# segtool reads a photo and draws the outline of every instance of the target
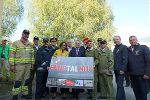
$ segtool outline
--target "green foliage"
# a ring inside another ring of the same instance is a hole
[[[2,26],[2,31],[1,35],[3,35],[8,36],[14,32],[18,23],[21,19],[23,14],[23,10],[24,12],[22,2],[24,0],[3,0],[3,17],[2,24],[1,28]]]
[[[114,32],[114,27],[112,26],[113,16],[111,10],[104,0],[33,0],[33,4],[31,9],[33,9],[33,11],[29,13],[29,17],[30,21],[32,24],[32,33],[37,34],[41,37],[50,37],[54,36],[59,38],[60,40],[64,40],[70,38],[78,38],[89,37],[96,40],[99,37],[109,38],[106,40],[110,40],[110,38]]]

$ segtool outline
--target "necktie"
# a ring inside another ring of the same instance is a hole
[[[76,48],[76,55],[78,55],[79,49],[80,48]]]

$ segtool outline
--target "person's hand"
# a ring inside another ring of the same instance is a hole
[[[120,70],[120,73],[121,75],[124,74],[124,71]]]
[[[10,65],[10,69],[12,72],[16,72],[16,67],[17,66],[13,65],[11,67]]]
[[[146,80],[150,79],[150,77],[147,75],[145,75],[142,77]]]
[[[49,70],[49,67],[47,67],[47,70]]]
[[[31,66],[31,70],[34,70],[35,69],[35,65],[33,63]]]

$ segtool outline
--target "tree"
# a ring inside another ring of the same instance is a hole
[[[21,19],[23,14],[23,10],[24,12],[22,2],[24,1],[20,0],[3,0],[3,16],[1,28],[2,29],[1,36],[6,35],[4,36],[9,36],[11,34],[15,31],[17,25]]]
[[[112,24],[113,19],[113,15],[111,10],[109,6],[107,4],[105,0],[33,0],[33,10],[29,15],[30,21],[32,24],[32,32],[39,35],[41,37],[46,37],[44,36],[50,37],[55,36],[61,39],[62,40],[64,40],[68,38],[72,38],[74,37],[78,38],[89,37],[93,39],[95,39],[98,37],[105,37],[104,33],[105,34],[109,36],[108,39],[109,41],[112,34],[114,32],[114,28]]]

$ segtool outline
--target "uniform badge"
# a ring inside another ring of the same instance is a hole
[[[135,53],[135,55],[139,55],[140,50],[136,50]]]

